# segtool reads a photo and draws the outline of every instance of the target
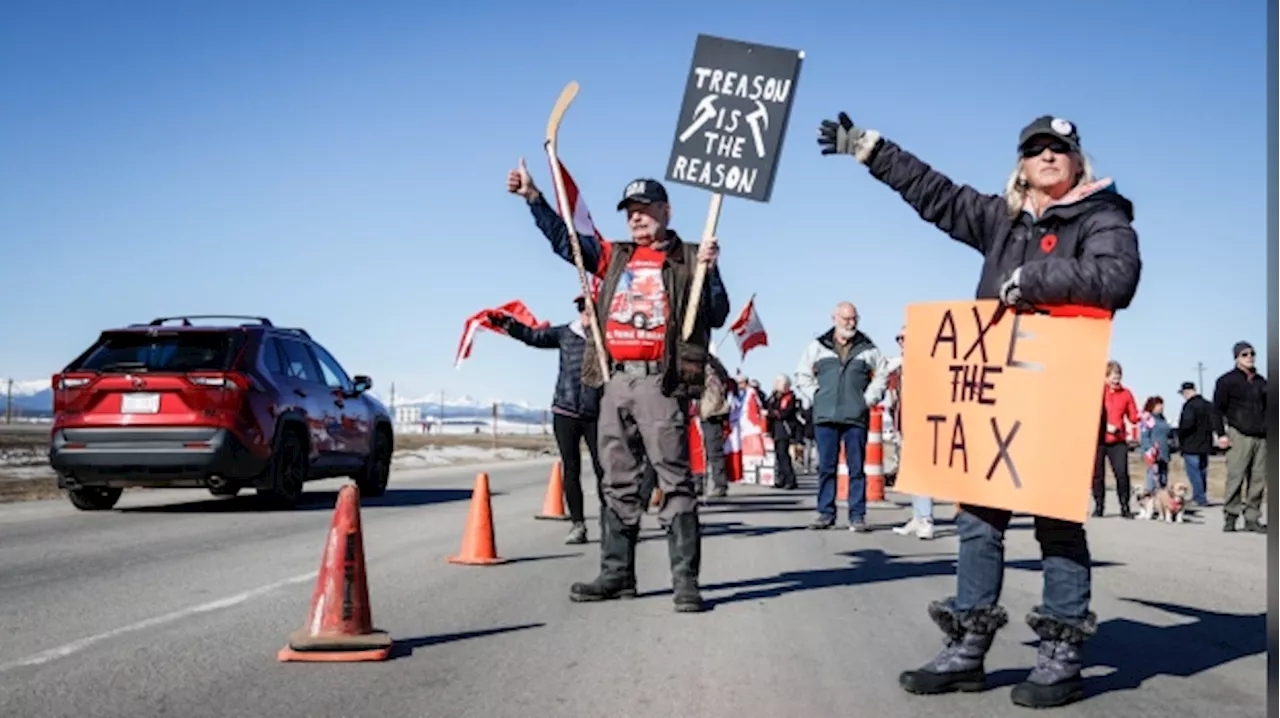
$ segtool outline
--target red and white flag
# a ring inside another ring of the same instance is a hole
[[[557,194],[557,210],[563,219],[566,212],[566,206],[572,218],[573,225],[578,237],[594,235],[601,240],[605,239],[595,226],[585,200],[581,196],[578,186],[565,166],[557,159],[559,163],[564,185],[567,202]],[[594,299],[598,296],[601,280],[593,274],[588,273],[588,282]],[[554,174],[555,168],[548,156],[549,164]],[[553,181],[553,192],[555,186]]]
[[[470,356],[473,341],[476,331],[480,329],[486,329],[496,333],[507,334],[492,324],[489,318],[491,314],[499,314],[509,316],[521,323],[536,328],[543,328],[550,325],[548,321],[539,322],[523,302],[518,300],[514,300],[494,309],[483,310],[473,315],[466,321],[455,359],[455,368],[460,368],[462,362]]]
[[[758,346],[767,346],[767,334],[755,309],[753,296],[748,302],[738,317],[730,327],[743,358],[749,350]]]

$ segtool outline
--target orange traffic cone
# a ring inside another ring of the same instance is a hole
[[[340,490],[311,604],[306,626],[290,634],[286,646],[278,652],[278,661],[337,662],[380,661],[388,657],[393,641],[387,633],[373,628],[372,624],[359,510],[359,493],[356,486],[348,484]]]
[[[655,487],[653,491],[651,500],[650,505],[652,507],[656,507],[660,506],[663,498],[663,491],[659,488]]]
[[[562,470],[562,463],[558,460],[552,467],[541,513],[535,516],[536,519],[564,521],[568,519],[564,504]]]
[[[469,514],[463,537],[459,554],[448,558],[449,563],[465,565],[491,565],[505,563],[508,559],[497,557],[490,499],[489,481],[487,473],[481,472],[477,476],[471,501]]]
[[[883,471],[883,445],[882,441],[883,419],[883,409],[878,406],[871,410],[864,471],[866,476],[867,498],[869,502],[885,502],[885,489]]]

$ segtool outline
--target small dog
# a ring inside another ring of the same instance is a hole
[[[1190,487],[1182,483],[1176,483],[1166,487],[1159,487],[1153,492],[1148,491],[1145,487],[1139,487],[1134,489],[1134,497],[1141,507],[1137,518],[1144,519],[1157,519],[1167,522],[1183,523],[1186,504],[1190,496]]]

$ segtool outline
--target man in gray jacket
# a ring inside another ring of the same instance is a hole
[[[797,366],[795,390],[812,411],[819,461],[818,516],[809,528],[819,530],[832,528],[836,523],[837,469],[841,444],[844,445],[850,480],[848,506],[849,531],[866,532],[866,488],[864,461],[871,408],[881,400],[884,394],[888,372],[884,370],[884,358],[873,342],[857,329],[858,314],[854,305],[848,302],[840,302],[833,313],[833,329],[809,343]]]

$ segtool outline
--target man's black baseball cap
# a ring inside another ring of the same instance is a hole
[[[1046,115],[1034,120],[1021,131],[1018,144],[1019,152],[1028,145],[1029,141],[1036,137],[1043,136],[1051,137],[1063,141],[1075,152],[1080,152],[1080,139],[1077,127],[1071,122],[1063,118]]]
[[[1195,391],[1195,383],[1189,382],[1183,382],[1180,388],[1180,391],[1186,391],[1190,390]]]
[[[657,202],[668,202],[668,195],[662,184],[653,179],[641,178],[633,181],[626,186],[623,197],[617,205],[617,210],[622,211],[629,203],[636,202],[644,204],[651,204]]]

